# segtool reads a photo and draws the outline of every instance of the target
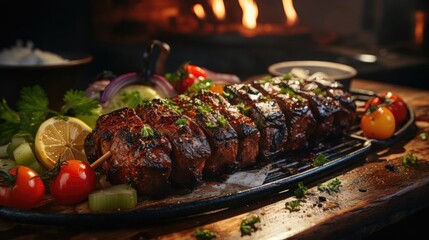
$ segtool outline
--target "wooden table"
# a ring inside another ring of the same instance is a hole
[[[337,178],[341,181],[340,192],[331,194],[324,193],[317,190],[317,183],[308,186],[312,195],[308,195],[298,211],[291,212],[285,208],[285,203],[296,199],[290,192],[286,192],[269,199],[226,211],[205,216],[192,218],[167,225],[125,227],[104,229],[100,228],[66,227],[24,224],[10,222],[0,219],[0,239],[16,238],[21,239],[31,238],[44,239],[60,238],[65,239],[154,239],[194,239],[193,234],[196,229],[208,229],[218,234],[218,239],[292,239],[354,238],[359,239],[387,226],[429,205],[429,140],[422,140],[418,135],[408,142],[399,142],[390,148],[370,155],[357,164],[335,173],[318,183],[325,183]],[[396,92],[416,111],[418,131],[429,133],[429,91],[408,88],[362,80],[353,80],[352,88],[368,89],[377,92],[389,90]],[[243,219],[257,214],[261,220],[258,230],[251,235],[242,237],[240,231],[240,224]],[[411,169],[401,167],[401,156],[412,152],[419,160],[418,167]],[[395,165],[395,171],[388,170],[385,165]]]

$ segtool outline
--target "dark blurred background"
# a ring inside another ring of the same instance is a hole
[[[0,18],[1,30],[0,47],[5,48],[14,45],[17,39],[32,40],[37,48],[54,52],[80,52],[92,55],[94,59],[84,77],[79,81],[79,88],[85,88],[101,70],[110,70],[117,73],[140,70],[142,66],[142,54],[145,47],[154,38],[170,43],[172,49],[166,65],[167,71],[174,71],[182,62],[189,61],[216,71],[234,73],[244,79],[251,76],[266,73],[269,65],[277,62],[289,60],[322,60],[338,62],[354,66],[358,71],[357,77],[406,85],[422,88],[429,88],[428,69],[429,48],[428,39],[428,3],[424,0],[327,0],[322,2],[306,0],[291,2],[298,18],[293,22],[292,15],[284,13],[281,1],[257,1],[259,13],[256,27],[252,29],[242,26],[241,17],[244,12],[237,1],[225,1],[224,6],[225,11],[223,19],[212,10],[210,3],[220,1],[196,0],[190,1],[168,0],[149,1],[121,0],[32,1],[15,0],[0,2]],[[200,5],[205,13],[205,17],[198,17],[194,5]]]

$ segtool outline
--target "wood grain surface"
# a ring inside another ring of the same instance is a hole
[[[286,203],[297,199],[292,192],[286,191],[261,201],[218,212],[161,225],[141,225],[137,223],[128,227],[113,227],[105,228],[58,226],[31,224],[22,224],[0,219],[0,239],[100,239],[104,240],[113,239],[196,239],[193,235],[196,229],[208,229],[218,234],[218,239],[360,239],[397,221],[429,205],[429,140],[423,140],[417,135],[413,139],[396,143],[391,147],[379,152],[372,153],[358,163],[336,172],[316,182],[307,184],[310,193],[301,203],[298,211],[291,211],[285,208]],[[400,95],[415,111],[417,120],[418,132],[429,132],[429,92],[421,90],[357,79],[352,82],[352,88],[368,89],[376,92],[393,91]],[[242,236],[240,230],[241,220],[255,215],[259,216],[261,220],[257,230],[249,236]],[[329,194],[318,190],[317,185],[329,182],[337,178],[341,181],[340,192]],[[402,163],[402,156],[412,152],[419,160],[418,166],[414,168],[403,168]]]

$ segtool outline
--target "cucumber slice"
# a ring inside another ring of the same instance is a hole
[[[28,142],[29,142],[27,137],[19,135],[14,135],[16,136],[13,136],[10,143],[7,148],[7,152],[10,158],[14,158],[13,153],[16,148],[23,143]]]
[[[8,171],[15,167],[16,166],[16,162],[14,160],[6,159],[0,159],[0,169],[3,170]]]
[[[133,208],[137,203],[137,191],[133,188],[127,184],[119,184],[121,185],[116,185],[108,188],[95,191],[90,194],[88,198],[89,206],[90,210],[95,211],[111,211],[125,209]]]
[[[37,162],[37,160],[30,144],[31,143],[25,142],[17,146],[13,152],[13,157],[15,160],[17,165],[21,165],[30,167],[33,163]]]
[[[4,145],[0,146],[0,158],[8,158],[9,156],[8,152],[7,151],[7,150],[9,146],[9,144]]]

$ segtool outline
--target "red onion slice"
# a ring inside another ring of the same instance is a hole
[[[166,98],[170,98],[178,95],[177,94],[177,93],[173,86],[170,83],[166,78],[160,75],[156,74],[155,74],[151,76],[151,83],[153,83],[157,92],[159,93],[161,97]]]
[[[141,77],[135,72],[130,72],[132,73],[127,73],[119,76],[112,80],[106,87],[100,98],[100,103],[104,105],[109,100],[120,90],[124,87],[140,81],[142,81],[142,77]]]

